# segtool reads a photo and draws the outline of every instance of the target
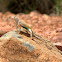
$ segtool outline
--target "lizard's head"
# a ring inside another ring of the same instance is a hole
[[[7,19],[10,21],[15,21],[17,24],[19,21],[19,19],[14,16],[10,17]]]

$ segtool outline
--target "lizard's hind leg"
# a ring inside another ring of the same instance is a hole
[[[33,32],[30,28],[29,30],[31,39],[33,39]]]
[[[31,39],[33,39],[33,33],[31,31],[30,37],[31,35]]]

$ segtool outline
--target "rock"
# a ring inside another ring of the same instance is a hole
[[[55,42],[57,43],[53,43],[61,52],[62,50],[62,43],[60,42]]]
[[[56,45],[57,48],[61,51],[62,51],[62,46],[60,45]]]
[[[52,42],[44,40],[40,41],[40,40],[34,37],[34,38],[32,41],[31,39],[29,35],[30,34],[23,33],[25,32],[20,32],[20,34],[18,34],[17,35],[16,30],[12,30],[14,31],[11,31],[7,33],[0,37],[0,58],[1,58],[0,62],[4,62],[2,61],[7,62],[62,62],[62,52],[57,49],[52,43]]]
[[[0,29],[0,37],[7,32],[4,31],[1,31]]]
[[[9,61],[4,59],[6,58],[0,58],[0,62],[6,62]]]
[[[59,33],[55,36],[52,38],[52,41],[56,42],[54,43],[61,42],[62,44],[62,32]]]

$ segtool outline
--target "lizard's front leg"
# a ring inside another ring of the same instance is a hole
[[[16,31],[19,35],[20,31],[21,27],[20,28],[17,24],[16,27]]]
[[[16,29],[18,33],[18,25],[16,25]]]

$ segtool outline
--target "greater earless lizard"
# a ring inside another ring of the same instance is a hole
[[[19,27],[21,30],[21,27],[25,29],[30,32],[31,39],[33,39],[33,36],[40,40],[44,40],[47,41],[45,39],[41,37],[34,33],[28,24],[21,20],[20,20],[16,17],[9,17],[11,18],[16,22],[16,26],[17,32]],[[12,21],[11,19],[10,21]]]

